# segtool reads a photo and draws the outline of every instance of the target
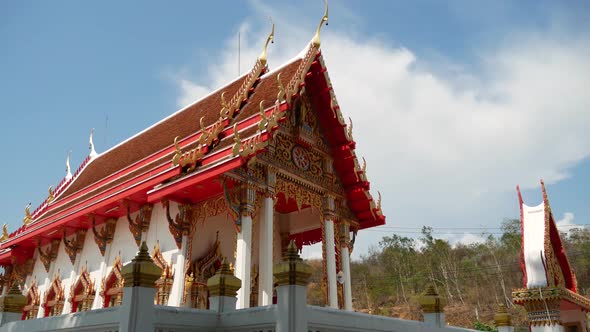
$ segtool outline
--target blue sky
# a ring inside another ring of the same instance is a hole
[[[523,184],[525,200],[532,206],[541,200],[538,178],[545,177],[555,217],[572,223],[589,224],[590,143],[590,98],[582,87],[589,80],[590,11],[588,1],[509,1],[413,1],[330,1],[330,24],[322,30],[323,52],[344,114],[354,119],[358,156],[366,156],[373,191],[381,190],[388,226],[361,235],[356,256],[393,230],[413,232],[425,224],[441,229],[437,235],[454,240],[474,238],[455,229],[444,231],[443,227],[497,227],[503,218],[519,216],[514,185]],[[64,175],[66,151],[72,150],[73,169],[87,156],[89,130],[96,127],[95,142],[99,154],[237,75],[236,34],[242,33],[241,71],[252,64],[269,29],[268,15],[276,22],[276,42],[270,47],[269,62],[271,69],[297,54],[308,42],[324,9],[321,0],[308,0],[297,3],[251,1],[177,2],[141,1],[118,2],[40,1],[0,2],[0,147],[4,156],[0,182],[4,189],[0,195],[0,219],[12,230],[21,224],[24,206],[31,201],[35,207],[47,196],[47,186],[57,184]]]

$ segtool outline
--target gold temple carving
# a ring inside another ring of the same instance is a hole
[[[121,305],[122,301],[124,280],[121,273],[122,266],[121,257],[119,254],[115,259],[111,270],[107,276],[102,278],[101,286],[101,290],[99,294],[103,299],[103,307],[111,307]]]
[[[173,220],[170,214],[170,202],[167,200],[163,200],[162,203],[166,210],[166,215],[168,222],[170,231],[173,237],[178,248],[180,249],[182,245],[182,236],[190,234],[191,227],[193,220],[193,207],[189,204],[179,204],[178,207],[179,211]]]
[[[49,268],[52,261],[53,262],[57,257],[57,256],[60,240],[56,239],[52,240],[49,247],[44,251],[41,247],[41,241],[39,238],[38,243],[38,248],[39,257],[45,268],[46,272],[49,272]]]
[[[127,202],[127,219],[129,223],[129,228],[138,247],[140,245],[142,233],[147,231],[149,227],[151,219],[153,206],[152,204],[148,204],[141,206],[137,215],[134,221],[130,215],[130,208]]]
[[[51,283],[50,287],[45,291],[43,300],[45,313],[46,316],[56,316],[61,314],[63,309],[64,301],[64,288],[61,281],[59,277],[59,271],[55,273],[55,274]]]
[[[94,235],[94,239],[99,249],[102,256],[104,257],[107,244],[111,243],[113,241],[116,224],[117,219],[111,218],[107,219],[104,224],[104,227],[99,230],[97,230],[94,216],[91,216],[92,222],[92,230]]]
[[[87,265],[83,265],[80,275],[74,284],[70,288],[70,293],[69,300],[72,305],[72,312],[77,312],[90,310],[92,306],[95,296],[95,284],[89,274],[87,270]]]
[[[174,274],[172,270],[172,266],[165,260],[161,252],[159,242],[156,242],[152,255],[154,263],[162,270],[161,276],[155,283],[157,289],[155,303],[159,305],[167,305],[174,278]]]
[[[74,237],[68,240],[66,236],[66,231],[64,228],[63,233],[63,238],[64,248],[69,257],[72,264],[74,264],[76,257],[81,251],[83,247],[85,239],[86,233],[86,229],[80,229],[76,231]]]

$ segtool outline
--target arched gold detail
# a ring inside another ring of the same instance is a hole
[[[161,252],[159,241],[157,241],[152,254],[153,260],[154,262],[162,271],[161,277],[155,281],[156,290],[157,288],[156,295],[155,304],[162,305],[167,305],[171,289],[173,283],[174,275],[172,267],[164,258]]]
[[[324,23],[327,25],[328,23],[328,1],[324,0],[325,6],[325,10],[324,14],[321,19],[316,30],[316,32],[312,40],[312,42],[315,47],[319,47],[320,45],[320,30]]]
[[[27,292],[26,299],[27,297],[27,303],[23,309],[24,317],[25,320],[37,318],[38,311],[40,303],[40,296],[37,284],[36,278],[34,278]]]
[[[102,278],[101,286],[101,290],[99,294],[103,299],[103,307],[111,307],[121,305],[122,301],[124,280],[121,272],[122,266],[120,253],[115,259],[111,270],[107,276]]]
[[[50,287],[45,291],[44,296],[43,305],[45,312],[45,316],[54,316],[61,315],[64,303],[65,296],[64,295],[64,288],[61,281],[59,277],[59,270],[55,274],[51,283]]]
[[[52,262],[56,259],[60,241],[59,239],[55,239],[51,241],[50,247],[48,248],[44,251],[41,249],[41,239],[38,239],[38,245],[37,250],[38,248],[39,257],[43,264],[45,268],[46,272],[49,272],[49,268],[51,263]]]
[[[91,277],[87,270],[87,263],[82,268],[80,275],[75,283],[74,282],[70,288],[69,300],[72,304],[71,312],[78,312],[90,310],[92,306],[95,296],[95,282]]]

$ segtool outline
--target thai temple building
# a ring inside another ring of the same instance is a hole
[[[514,290],[512,294],[514,303],[523,306],[527,313],[527,317],[531,332],[585,332],[590,331],[589,321],[590,305],[590,299],[578,293],[576,276],[570,265],[551,211],[546,190],[543,181],[541,181],[543,202],[536,206],[528,206],[524,204],[519,188],[517,187],[521,217],[522,235],[521,267],[523,274],[523,288]]]

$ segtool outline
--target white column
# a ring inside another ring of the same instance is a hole
[[[352,304],[351,279],[350,266],[350,261],[349,250],[348,246],[341,246],[341,257],[342,271],[344,275],[343,293],[344,297],[344,309],[349,311],[353,311]]]
[[[241,218],[241,230],[237,236],[236,264],[235,265],[235,276],[241,280],[242,286],[237,293],[237,309],[248,308],[250,303],[251,283],[251,251],[252,229],[252,218],[249,212],[243,212]]]
[[[334,222],[330,217],[324,221],[325,235],[326,256],[326,260],[328,295],[329,302],[328,303],[329,307],[338,308],[338,302],[336,278],[335,244],[334,235]]]
[[[263,199],[262,214],[259,223],[259,232],[260,236],[259,253],[259,288],[258,301],[260,306],[272,305],[273,289],[273,239],[274,207],[273,209],[274,202],[272,197],[269,195]]]
[[[176,258],[176,262],[174,265],[174,278],[168,301],[168,306],[180,306],[182,299],[184,290],[185,274],[186,274],[185,267],[185,263],[187,254],[188,240],[188,235],[183,235],[182,238],[181,247]]]
[[[140,245],[140,247],[142,242],[146,242],[147,244],[147,231],[142,231]]]
[[[98,309],[103,308],[103,297],[100,296],[101,286],[102,288],[101,282],[102,278],[106,277],[107,264],[110,259],[112,245],[112,241],[107,243],[105,249],[105,253],[103,261],[100,264],[100,274],[95,283],[96,284],[95,293],[95,297],[93,302],[92,309]]]

